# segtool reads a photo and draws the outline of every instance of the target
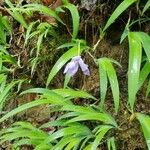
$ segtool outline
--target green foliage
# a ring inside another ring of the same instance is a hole
[[[10,92],[14,86],[20,82],[20,80],[14,81],[9,82],[11,83],[6,83],[6,76],[4,74],[0,74],[1,79],[0,86],[0,110],[1,112],[3,108],[5,103],[9,100],[8,96],[10,95]]]
[[[146,97],[150,94],[150,79],[147,86]]]
[[[44,140],[50,136],[45,132],[33,126],[29,123],[25,122],[17,122],[13,124],[12,127],[11,127],[7,129],[3,129],[0,133],[1,137],[0,135],[0,142],[2,143],[6,141],[10,141],[15,140],[14,145],[13,144],[14,148],[14,149],[21,146],[22,145],[32,145],[37,146],[42,144],[45,145],[47,145],[43,143]]]
[[[144,7],[142,13],[142,15],[149,9],[150,5],[150,0],[147,0],[147,2]]]
[[[99,100],[90,94],[84,91],[71,89],[67,86],[71,78],[68,74],[65,75],[64,88],[58,89],[34,88],[24,91],[19,95],[36,93],[39,96],[33,101],[20,105],[16,108],[5,114],[0,119],[0,123],[2,123],[11,117],[16,115],[21,112],[34,107],[42,105],[48,105],[52,114],[59,114],[56,119],[47,122],[37,127],[28,122],[16,122],[9,127],[0,130],[0,144],[7,142],[11,142],[15,150],[21,149],[25,145],[34,146],[32,147],[36,150],[97,150],[102,144],[107,142],[107,146],[108,150],[117,150],[116,142],[118,138],[118,132],[122,131],[121,127],[124,122],[120,124],[121,114],[118,114],[118,111],[123,109],[120,104],[120,97],[119,82],[116,71],[113,64],[121,66],[117,61],[104,57],[98,59],[90,54],[98,66],[99,76],[100,98]],[[10,15],[22,25],[26,30],[24,48],[28,47],[29,43],[33,38],[37,38],[37,42],[35,46],[29,54],[32,58],[30,59],[31,65],[31,75],[36,70],[36,66],[40,61],[43,40],[50,36],[53,38],[59,38],[55,27],[59,28],[55,22],[50,23],[42,22],[38,20],[27,23],[24,16],[32,17],[35,12],[48,17],[51,17],[63,25],[68,26],[59,18],[59,13],[64,13],[66,8],[70,11],[72,19],[72,36],[70,42],[64,44],[58,47],[59,50],[64,48],[64,52],[52,67],[47,79],[46,87],[48,87],[51,82],[56,75],[63,67],[67,62],[75,56],[81,56],[89,48],[84,40],[77,39],[80,22],[80,17],[77,7],[66,0],[63,0],[64,5],[61,6],[53,10],[41,4],[29,4],[21,6],[16,6],[8,0],[4,0],[9,8],[7,9]],[[141,125],[148,148],[150,150],[150,119],[149,115],[142,114],[139,112],[135,113],[136,109],[135,105],[137,94],[144,84],[146,87],[146,99],[149,95],[150,91],[150,81],[149,77],[150,73],[150,36],[143,32],[132,32],[130,28],[133,24],[141,20],[141,18],[130,23],[131,15],[129,18],[121,38],[121,42],[128,36],[129,51],[128,70],[127,78],[128,80],[128,98],[127,102],[130,106],[131,112],[130,123],[132,123],[132,117],[135,116]],[[0,87],[0,112],[2,116],[6,104],[10,100],[14,93],[16,85],[19,87],[23,80],[12,80],[10,74],[14,67],[18,66],[19,62],[16,62],[13,55],[10,55],[7,48],[7,35],[12,36],[13,33],[7,17],[0,15]],[[120,4],[114,11],[108,20],[103,30],[101,28],[101,36],[97,43],[94,46],[94,51],[102,39],[101,38],[112,23],[114,23],[119,16],[138,0],[123,0]],[[114,111],[111,115],[107,112],[111,112],[104,105],[109,86],[108,83],[109,83],[114,103]],[[150,8],[150,1],[148,0],[143,8],[141,17]],[[33,56],[33,50],[36,50]],[[126,121],[127,118],[123,119]]]
[[[104,31],[119,17],[123,12],[124,11],[131,5],[138,0],[124,0],[115,10],[111,15],[106,24],[103,30]]]
[[[17,10],[28,14],[28,13],[32,15],[33,12],[41,12],[39,13],[44,14],[51,17],[55,18],[55,19],[63,24],[65,24],[63,22],[57,14],[58,13],[53,10],[43,5],[39,4],[28,4],[26,5],[25,5],[19,8],[20,9],[15,9]]]
[[[90,98],[95,99],[87,93],[82,91],[76,91],[69,89],[58,89],[54,90],[42,89],[31,89],[24,92],[22,94],[33,92],[37,92],[42,94],[41,99],[37,100],[31,102],[18,107],[5,115],[0,119],[0,123],[1,122],[18,113],[31,107],[41,105],[39,104],[44,104],[48,103],[53,106],[60,106],[58,110],[64,112],[64,114],[54,121],[52,121],[41,126],[40,128],[53,128],[58,127],[58,130],[53,130],[48,134],[44,132],[40,129],[34,128],[31,124],[24,122],[15,123],[12,127],[2,130],[0,133],[1,134],[0,141],[2,143],[6,141],[10,141],[14,140],[14,147],[20,146],[25,144],[30,145],[34,145],[35,149],[39,149],[43,146],[53,150],[58,149],[62,149],[65,147],[68,149],[75,148],[79,148],[83,139],[87,143],[93,141],[91,145],[92,150],[96,150],[100,142],[104,136],[109,130],[113,128],[117,128],[117,125],[115,121],[109,114],[101,112],[92,108],[84,106],[79,106],[72,104],[70,100],[77,97],[84,98]],[[83,121],[95,121],[100,122],[91,130],[85,125],[84,125]],[[100,125],[102,121],[104,124]],[[83,144],[82,147],[86,147]]]
[[[133,112],[136,96],[137,92],[146,79],[150,72],[149,71],[149,62],[147,62],[143,69],[140,72],[141,65],[142,49],[142,45],[149,61],[149,50],[150,48],[148,42],[150,41],[150,37],[145,33],[141,32],[129,32],[128,36],[129,42],[129,61],[128,78],[128,100],[132,110]]]
[[[43,98],[42,96],[41,99],[33,101],[29,103],[27,103],[18,107],[19,108],[14,109],[10,112],[8,113],[0,119],[0,122],[2,122],[12,116],[24,110],[37,106],[45,104],[51,104],[63,106],[64,105],[70,104],[71,102],[70,100],[74,98],[79,98],[77,97],[84,98],[90,98],[94,99],[95,98],[85,92],[81,91],[76,91],[64,89],[51,90],[38,88],[36,89],[31,89],[24,92],[21,94],[30,93],[39,93],[43,94]],[[66,95],[64,95],[64,92],[66,92]]]
[[[140,43],[138,36],[137,37],[136,33],[133,32],[128,34],[130,35],[128,36],[129,40],[129,61],[128,78],[128,100],[132,110],[133,111],[135,101],[136,97],[138,84],[139,82],[140,67],[141,63],[142,51],[141,41]]]
[[[104,108],[104,101],[106,96],[107,88],[107,84],[109,78],[109,80],[113,96],[115,108],[115,112],[117,113],[119,108],[119,88],[118,81],[115,70],[112,64],[112,62],[118,64],[116,61],[106,58],[100,58],[99,60],[98,58],[99,71],[100,87],[101,102],[100,105],[101,108]]]
[[[107,142],[108,150],[116,150],[115,139],[116,138],[112,137],[111,138],[107,140]]]
[[[69,9],[69,10],[71,13],[73,24],[73,31],[72,38],[75,39],[78,33],[79,27],[79,23],[80,19],[78,11],[75,5],[68,3],[67,4],[63,6],[68,9]]]
[[[138,119],[142,127],[142,128],[144,135],[145,138],[147,143],[148,149],[149,150],[150,150],[150,116],[139,113],[135,114],[137,115],[137,119]]]
[[[27,28],[28,26],[24,18],[20,12],[16,11],[14,6],[13,5],[9,0],[5,0],[5,3],[11,8],[9,9],[8,10],[8,11],[12,17],[20,23],[23,27]]]
[[[38,36],[36,47],[36,55],[35,59],[34,57],[32,57],[31,62],[31,75],[33,75],[33,73],[35,70],[38,63],[41,47],[42,43],[44,39],[45,38],[49,35],[48,34],[55,37],[56,35],[54,28],[53,30],[53,25],[50,24],[46,22],[40,23],[41,22],[36,21],[36,22],[31,22],[28,28],[27,29],[25,41],[24,45],[26,46],[27,45],[29,40],[31,41],[31,39],[36,38]],[[32,32],[32,30],[37,23],[38,22],[40,24],[35,28],[37,29]],[[32,55],[33,51],[32,50],[30,55]]]
[[[143,67],[140,72],[139,80],[139,84],[138,91],[140,89],[147,78],[150,73],[150,62],[148,61],[146,61]]]
[[[7,32],[9,32],[11,36],[11,34],[12,30],[10,25],[9,24],[8,18],[5,16],[1,16],[0,14],[0,28],[1,26],[0,31],[0,44],[6,44],[6,38]]]
[[[85,43],[86,42],[83,42],[82,40],[79,40],[75,41],[76,44],[61,56],[55,64],[49,74],[46,85],[47,87],[53,78],[58,72],[66,63],[68,61],[73,57],[79,55],[85,50],[88,48]],[[72,43],[71,44],[72,46]]]

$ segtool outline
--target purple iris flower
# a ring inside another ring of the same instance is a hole
[[[89,77],[90,73],[90,72],[88,68],[88,65],[84,63],[84,62],[81,57],[82,56],[77,56],[73,57],[71,61],[67,64],[65,68],[64,73],[66,73],[72,76],[74,76],[77,71],[78,71],[79,67],[80,67],[84,75],[88,75]]]

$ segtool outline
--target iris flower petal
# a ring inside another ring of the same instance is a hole
[[[78,63],[76,63],[73,61],[72,61],[68,63],[65,68],[64,73],[67,73],[72,76],[75,75],[75,74],[78,70]]]
[[[84,62],[81,57],[82,56],[77,56],[73,57],[71,61],[67,64],[65,68],[64,73],[66,73],[72,76],[74,76],[78,70],[79,67],[79,65],[84,75],[90,75],[90,72],[88,68],[88,65],[84,63]]]
[[[84,74],[85,75],[90,75],[90,72],[88,68],[88,65],[84,63],[82,59],[81,58],[78,62],[80,66],[82,71]]]

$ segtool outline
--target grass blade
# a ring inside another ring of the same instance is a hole
[[[14,86],[20,82],[20,80],[16,81],[12,81],[11,83],[7,83],[3,90],[0,94],[0,110],[2,110],[4,105],[6,101],[8,101],[7,97],[10,91]]]
[[[73,24],[73,32],[72,37],[74,40],[77,36],[79,29],[79,27],[80,17],[76,6],[72,4],[68,3],[67,4],[63,6],[68,9],[69,9],[70,13],[71,13]]]
[[[12,3],[8,0],[5,0],[5,2],[11,9],[10,11],[9,9],[7,10],[10,14],[11,15],[12,15],[14,19],[16,19],[23,27],[27,28],[28,26],[23,16],[21,15],[23,14],[21,14],[14,9],[15,8]],[[12,10],[12,11],[11,12],[11,10]]]
[[[132,111],[133,111],[136,97],[137,91],[138,86],[139,82],[140,68],[141,64],[142,48],[141,43],[139,39],[139,38],[136,33],[132,32],[130,32],[128,36],[129,42],[129,60],[128,77],[128,101],[130,105]]]
[[[112,62],[116,63],[116,62],[110,59],[106,58],[102,58],[98,60],[100,64],[99,64],[101,68],[102,68],[104,69],[99,71],[103,71],[99,73],[103,75],[100,75],[101,79],[100,77],[100,84],[101,84],[103,85],[100,85],[100,92],[102,100],[103,103],[106,93],[107,87],[108,86],[103,84],[108,84],[107,83],[107,79],[106,78],[108,77],[110,84],[113,96],[115,108],[115,112],[117,113],[119,108],[119,86],[117,76],[114,68],[112,64]]]
[[[150,79],[147,86],[146,94],[146,98],[149,94],[150,92]]]
[[[50,16],[54,18],[63,24],[65,24],[63,22],[54,10],[51,10],[50,8],[40,4],[28,4],[23,6],[24,9],[22,9],[26,12],[31,11],[37,11],[43,14]]]
[[[107,140],[107,144],[108,150],[116,150],[115,140],[114,137],[112,137]]]
[[[144,65],[140,73],[139,82],[138,89],[136,90],[139,90],[148,76],[150,73],[150,63],[147,61]]]
[[[110,124],[116,127],[117,127],[117,125],[115,121],[110,115],[106,113],[102,113],[94,110],[94,109],[87,107],[82,106],[78,106],[71,104],[73,105],[68,104],[70,105],[63,106],[62,109],[64,111],[69,111],[77,113],[75,114],[76,116],[68,121],[67,123],[70,123],[78,121],[92,120],[106,122],[104,123]]]
[[[143,9],[142,14],[142,15],[149,9],[150,5],[150,0],[148,0]]]
[[[33,28],[33,27],[37,22],[38,21],[34,22],[31,22],[27,29],[25,39],[24,46],[27,45],[28,39],[29,41],[31,31]]]
[[[139,121],[142,127],[142,128],[144,135],[145,138],[147,143],[148,149],[149,150],[150,150],[150,116],[139,113],[137,113],[137,118]]]
[[[18,113],[33,107],[46,104],[53,104],[51,103],[55,104],[60,105],[66,104],[67,106],[67,104],[63,98],[59,99],[57,99],[57,98],[53,96],[54,97],[50,96],[52,97],[48,99],[37,100],[24,104],[16,108],[9,112],[1,118],[0,119],[0,123],[9,118],[10,117],[11,117],[17,114]]]
[[[99,61],[99,62],[99,73],[100,87],[100,93],[101,99],[100,103],[100,107],[102,110],[104,106],[105,96],[106,98],[107,86],[107,81],[108,83],[107,76],[106,69],[104,64],[100,62],[102,61]]]
[[[150,63],[150,43],[149,45],[150,41],[150,37],[147,33],[141,32],[136,32],[136,34],[138,38],[141,42],[145,52]]]
[[[96,137],[93,143],[92,144],[91,150],[97,150],[97,148],[99,145],[101,141],[104,136],[108,131],[109,130],[113,127],[111,126],[103,125],[103,127],[102,125],[96,134]]]
[[[138,0],[124,0],[115,10],[110,17],[105,26],[103,30],[104,31],[119,17],[123,12],[124,11],[131,5]]]

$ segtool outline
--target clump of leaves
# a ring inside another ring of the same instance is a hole
[[[104,105],[109,82],[112,93],[114,104],[115,112],[117,115],[120,109],[120,100],[119,81],[113,64],[116,64],[120,66],[120,64],[114,60],[107,58],[102,58],[94,59],[99,68],[100,92],[100,101],[86,92],[79,90],[72,90],[66,86],[70,79],[74,74],[70,76],[66,76],[65,85],[65,89],[57,89],[51,90],[44,88],[36,88],[25,91],[21,94],[32,93],[38,93],[39,97],[38,99],[20,106],[9,112],[0,118],[0,123],[20,112],[33,107],[45,104],[49,104],[51,108],[53,108],[52,112],[60,112],[63,114],[55,120],[47,123],[38,128],[26,122],[19,122],[15,123],[9,128],[1,130],[0,135],[0,142],[12,141],[14,148],[19,148],[23,145],[32,145],[37,150],[43,149],[60,150],[64,149],[69,150],[73,149],[76,150],[96,150],[103,143],[107,141],[107,145],[108,149],[116,150],[117,148],[115,140],[115,134],[113,133],[120,131],[119,126],[115,120],[115,117],[107,113]],[[135,112],[136,97],[137,93],[150,74],[150,39],[149,35],[143,32],[131,32],[129,29],[123,38],[128,37],[129,43],[129,52],[128,75],[128,96],[127,105],[131,114],[130,120],[127,123],[131,122],[133,116],[140,122],[148,148],[150,150],[149,140],[150,142],[150,119],[149,115],[143,114],[139,112]],[[68,61],[76,56],[80,56],[88,47],[84,41],[76,38],[79,27],[79,15],[75,6],[64,0],[64,7],[69,9],[71,13],[73,22],[73,30],[71,42],[58,47],[61,48],[68,48],[70,49],[61,56],[53,67],[49,74],[46,85],[47,87],[58,72]],[[124,0],[111,15],[103,30],[105,33],[108,28],[127,8],[133,4],[137,0]],[[77,98],[91,100],[92,104],[88,106],[75,105],[73,101]],[[23,7],[30,11],[36,10],[42,5],[29,5]],[[30,32],[34,23],[29,26],[27,32],[26,41],[35,34],[36,35],[36,31],[30,34]],[[47,30],[38,30],[40,37],[39,41],[41,41]],[[47,8],[42,6],[41,12],[48,14],[50,13]],[[147,91],[146,93],[148,97],[150,90],[150,82],[148,82]],[[149,0],[143,10],[143,14],[149,7]],[[146,55],[146,59],[142,62],[143,50],[143,49]],[[37,49],[40,47],[40,42],[38,42]],[[55,18],[58,18],[51,12]],[[43,130],[49,129],[47,132]],[[18,9],[14,9],[15,12]],[[94,103],[100,103],[97,105]]]

